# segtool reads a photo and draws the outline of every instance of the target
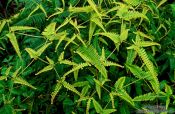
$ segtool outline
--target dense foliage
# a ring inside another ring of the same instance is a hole
[[[175,89],[175,3],[170,3],[166,0],[72,0],[8,0],[5,2],[1,0],[0,8],[2,12],[0,12],[0,106],[0,114],[17,114],[26,113],[30,114],[34,113],[51,114],[85,114],[93,114],[97,113],[104,114],[116,113],[118,114],[141,113],[161,113],[163,114],[175,112],[175,97],[174,93]]]

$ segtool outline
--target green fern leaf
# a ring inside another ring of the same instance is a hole
[[[66,18],[62,24],[56,28],[56,32],[61,28],[66,25],[70,22],[71,18]]]
[[[132,73],[136,78],[142,79],[151,77],[152,76],[148,73],[144,71],[139,67],[135,65],[132,65],[126,64],[126,66]]]
[[[51,104],[53,104],[53,101],[58,93],[62,87],[62,84],[58,81],[53,92],[51,94]]]
[[[154,100],[157,96],[156,97],[155,93],[148,93],[143,95],[137,96],[132,100],[135,101],[150,101]]]
[[[89,45],[91,46],[86,47],[84,46],[79,48],[76,52],[77,53],[87,62],[88,62],[95,66],[104,77],[105,78],[107,78],[107,72],[105,68],[100,60],[100,57],[93,46]]]
[[[47,36],[55,34],[57,32],[55,30],[56,24],[57,23],[53,22],[51,23],[46,27],[42,33],[42,35]]]
[[[73,92],[80,96],[82,96],[80,92],[72,85],[68,83],[65,81],[62,82],[62,83],[64,87]]]
[[[139,5],[142,0],[123,0],[124,2],[130,5],[135,6]]]
[[[71,73],[75,71],[83,68],[83,67],[90,66],[90,64],[88,63],[83,63],[79,64],[74,67],[72,67],[74,68],[70,70],[63,75],[63,77],[65,77]]]
[[[87,0],[87,1],[91,7],[96,13],[101,20],[101,15],[98,10],[96,4],[95,5],[94,1],[90,0]]]
[[[89,98],[87,102],[86,110],[86,114],[89,114],[89,112],[91,101],[93,99]]]
[[[81,95],[84,96],[89,92],[90,87],[91,86],[88,85],[84,86],[81,92]]]
[[[7,80],[7,76],[0,76],[0,80]]]
[[[132,64],[135,59],[137,55],[136,51],[134,50],[127,50],[127,55],[126,64]]]
[[[100,81],[95,79],[94,78],[95,83],[95,87],[98,95],[99,97],[100,100],[101,98],[101,87],[102,85]]]
[[[63,60],[64,58],[64,51],[62,52],[61,53],[58,58],[58,60],[59,62]]]
[[[2,30],[3,29],[6,23],[6,20],[1,20],[0,23],[0,34]]]
[[[13,26],[9,28],[11,29],[10,30],[14,32],[14,31],[27,30],[34,30],[41,31],[38,29],[33,27],[25,26]]]
[[[8,76],[12,67],[10,67],[12,66],[8,67],[5,73],[6,76]]]
[[[57,51],[58,47],[64,39],[65,41],[66,39],[67,33],[65,32],[60,32],[62,33],[57,33],[55,37],[58,38],[59,38],[59,40],[55,48],[55,53]],[[72,43],[74,43],[73,41]]]
[[[114,99],[113,93],[112,92],[109,94],[111,99],[112,108],[115,108]]]
[[[80,81],[82,82],[77,82],[72,85],[75,87],[82,87],[88,85],[90,83],[87,81]]]
[[[121,13],[123,14],[118,14],[119,17],[127,21],[130,21],[131,19],[142,18],[148,20],[149,20],[146,15],[143,14],[137,11],[129,11],[125,12]]]
[[[118,34],[110,32],[107,32],[103,33],[97,33],[97,34],[108,37],[108,38],[114,42],[116,44],[121,43],[120,38],[120,36]]]
[[[106,66],[115,66],[123,68],[123,66],[119,64],[115,63],[111,61],[107,61],[103,62],[103,65]]]
[[[73,66],[71,65],[76,66],[78,65],[78,64],[69,60],[64,59],[66,60],[62,60],[61,59],[60,64],[65,64]]]
[[[70,12],[76,13],[80,13],[84,12],[88,13],[93,11],[92,7],[90,6],[78,7],[74,7],[70,6],[69,9]]]
[[[30,58],[34,58],[36,60],[38,57],[37,52],[30,48],[26,48],[25,50],[29,53],[30,57]]]
[[[32,88],[33,89],[38,89],[36,88],[23,79],[20,77],[15,77],[14,79],[13,77],[13,82],[18,84],[25,85]]]
[[[117,92],[114,93],[122,99],[129,103],[133,106],[135,106],[135,103],[134,103],[132,98],[127,94],[129,93],[125,93],[127,92],[123,89],[118,89]]]
[[[45,51],[47,47],[49,47],[52,43],[51,42],[46,44],[45,44],[37,50],[37,55],[39,56]]]
[[[14,33],[8,33],[6,36],[8,37],[10,41],[16,52],[18,56],[22,59],[19,47],[16,37]]]
[[[17,77],[17,75],[21,69],[21,67],[19,68],[14,72],[12,76],[13,78]]]
[[[37,73],[34,75],[38,75],[44,72],[46,72],[51,70],[55,67],[53,65],[49,65],[47,66],[42,69]]]
[[[49,16],[48,19],[48,20],[52,17],[56,15],[58,15],[62,13],[63,13],[64,9],[62,8],[57,8],[57,11]]]
[[[75,33],[66,44],[64,48],[64,51],[68,45],[72,42],[74,41],[74,40],[77,36]]]
[[[114,86],[116,90],[118,89],[122,89],[125,81],[126,77],[122,77],[118,79],[114,85]]]
[[[102,112],[102,114],[109,114],[113,113],[117,111],[116,109],[103,109]]]
[[[45,50],[50,44],[51,46],[51,43],[48,43],[44,45],[36,51],[30,48],[26,48],[25,50],[29,53],[30,57],[35,59],[36,60]]]
[[[96,26],[96,24],[92,21],[90,21],[89,34],[89,45],[91,43],[92,37],[94,33]]]
[[[90,21],[94,22],[97,26],[99,26],[105,33],[106,31],[102,23],[102,22],[99,17],[98,17],[94,14],[92,14],[91,17]],[[92,34],[92,33],[91,32],[91,34]]]
[[[100,104],[93,98],[92,101],[93,99],[93,104],[95,109],[97,113],[101,113],[103,109],[102,108]]]
[[[155,42],[146,41],[142,41],[140,42],[135,44],[138,45],[140,47],[147,47],[156,45],[160,46],[161,45]]]
[[[120,37],[120,41],[122,42],[126,40],[128,36],[128,33],[129,29],[126,29],[126,24],[121,24],[121,28]]]
[[[153,81],[152,79],[150,82],[155,92],[158,93],[160,90],[159,86],[159,82],[157,78],[157,73],[154,68],[153,64],[149,59],[147,54],[143,48],[141,48],[135,47],[135,49],[138,54],[141,58],[145,64],[152,76]]]

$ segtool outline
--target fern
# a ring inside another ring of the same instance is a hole
[[[47,66],[42,69],[37,73],[34,75],[38,75],[44,72],[52,70],[54,67],[54,66],[55,65],[51,64]]]
[[[75,52],[77,53],[87,62],[88,62],[95,66],[104,77],[105,78],[107,78],[107,72],[105,68],[102,64],[100,60],[100,57],[97,53],[93,46],[88,46],[90,47],[81,47]]]
[[[86,114],[89,114],[89,112],[91,101],[93,99],[89,98],[87,102],[86,110]]]
[[[95,109],[97,113],[101,113],[102,112],[102,108],[100,104],[93,98],[92,101],[93,99],[93,104]]]
[[[18,56],[22,59],[21,54],[18,43],[16,37],[14,33],[8,33],[6,36],[8,37],[16,52]]]
[[[91,18],[90,21],[91,21],[101,28],[105,33],[106,31],[106,30],[103,25],[101,19],[99,17],[98,18],[96,14],[91,14]]]
[[[70,84],[65,81],[62,82],[62,83],[64,87],[73,92],[80,96],[82,96],[80,92],[76,89],[75,89],[73,85]]]
[[[84,67],[89,66],[89,64],[87,63],[83,63],[79,64],[74,67],[72,67],[74,68],[70,70],[63,75],[63,77],[65,77],[71,73],[75,71],[83,68]]]
[[[118,89],[122,89],[124,84],[125,80],[126,77],[122,77],[120,78],[115,82],[114,86],[116,90]]]
[[[141,79],[146,79],[144,78],[149,79],[149,77],[151,77],[150,73],[144,71],[139,67],[135,65],[132,65],[126,64],[126,67],[132,72],[135,77]]]
[[[157,95],[154,93],[148,93],[143,95],[137,96],[132,100],[137,101],[151,101],[155,99],[156,97],[157,99]]]
[[[18,84],[25,85],[32,88],[32,89],[36,89],[36,88],[23,79],[20,77],[14,77],[13,80],[13,82]]]
[[[85,12],[88,13],[93,11],[93,8],[92,10],[91,6],[78,7],[74,7],[70,6],[69,9],[70,12],[77,13]]]
[[[117,92],[114,92],[114,95],[120,96],[119,97],[127,102],[133,106],[135,106],[135,102],[134,104],[133,100],[129,95],[124,89],[118,89]]]
[[[150,72],[152,76],[152,78],[153,80],[149,82],[151,83],[153,88],[156,93],[158,93],[160,91],[159,86],[159,82],[157,78],[157,73],[154,68],[153,63],[149,60],[148,56],[143,48],[140,48],[136,47],[135,50],[136,50],[138,54],[141,58],[146,66]]]
[[[58,93],[62,87],[62,85],[60,81],[58,81],[55,87],[53,92],[51,94],[51,104],[53,104],[53,101]]]
[[[130,5],[135,6],[139,5],[142,0],[125,0],[123,1]]]

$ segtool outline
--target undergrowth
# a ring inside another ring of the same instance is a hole
[[[141,113],[157,113],[166,114],[175,112],[175,97],[174,93],[175,83],[175,19],[175,3],[170,3],[166,0],[70,0],[9,0],[5,7],[1,5],[2,10],[0,24],[0,94],[0,114],[19,114],[23,113],[34,114],[32,113],[41,114],[77,114],[81,113],[92,114],[98,113],[103,114],[117,113],[118,114]],[[12,13],[11,9],[14,9]]]

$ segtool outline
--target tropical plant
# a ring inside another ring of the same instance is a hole
[[[175,77],[175,41],[174,37],[175,23],[175,4],[166,2],[168,0],[122,0],[64,0],[8,0],[6,7],[6,16],[1,12],[0,29],[0,51],[1,55],[0,68],[1,73],[0,80],[0,113],[4,114],[39,113],[53,114],[58,113],[74,114],[81,113],[92,114],[97,113],[104,114],[117,113],[126,114],[139,112],[144,113],[173,113],[175,110],[175,97],[174,93]],[[10,4],[17,6],[15,12],[8,10]]]

